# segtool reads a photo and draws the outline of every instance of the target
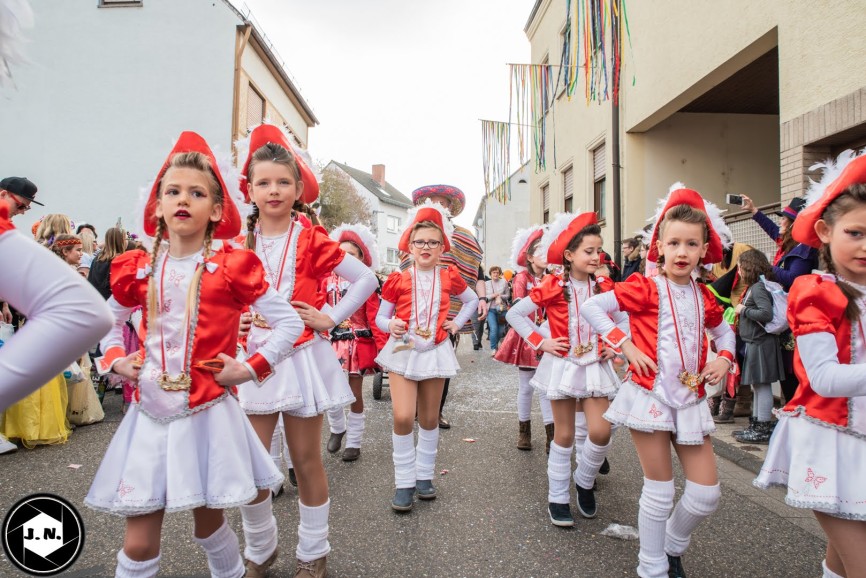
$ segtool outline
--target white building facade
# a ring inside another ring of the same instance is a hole
[[[504,270],[512,268],[510,260],[512,242],[516,230],[529,227],[532,223],[530,215],[530,186],[529,163],[522,166],[509,177],[511,197],[506,203],[502,203],[489,194],[481,199],[473,221],[476,238],[483,249],[485,273],[493,266],[499,266]]]
[[[219,156],[229,157],[234,140],[246,134],[246,129],[267,119],[283,124],[303,147],[308,145],[308,129],[318,123],[266,36],[248,15],[226,0],[148,0],[119,2],[110,0],[33,1],[36,25],[30,32],[26,50],[30,63],[14,68],[14,85],[0,88],[0,127],[5,138],[0,139],[0,176],[26,176],[39,186],[38,199],[46,205],[19,218],[24,230],[45,213],[63,213],[96,226],[100,236],[120,218],[130,231],[141,230],[137,215],[140,191],[151,182],[179,134],[186,129],[201,133]]]
[[[338,170],[347,175],[358,193],[367,200],[372,216],[371,229],[376,236],[382,272],[389,273],[399,268],[400,256],[398,245],[400,237],[407,222],[408,210],[413,206],[411,200],[385,180],[385,166],[380,164],[372,166],[372,172],[368,173],[344,164],[331,161],[324,170]]]

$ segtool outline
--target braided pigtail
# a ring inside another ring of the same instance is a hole
[[[600,286],[597,282],[595,273],[591,273],[590,272],[589,277],[593,283],[593,288],[592,293],[595,295],[600,294],[601,290]]]
[[[245,242],[245,248],[254,251],[256,242],[255,237],[255,229],[258,223],[259,217],[259,211],[258,206],[253,203],[251,212],[247,218],[247,232]]]
[[[822,266],[830,273],[836,277],[836,284],[848,301],[845,310],[845,316],[849,321],[854,322],[858,320],[860,316],[859,308],[857,304],[857,300],[862,297],[862,293],[844,280],[840,278],[833,263],[829,244],[823,244],[819,250],[819,255]]]
[[[297,213],[302,213],[307,215],[313,225],[321,225],[321,223],[318,216],[315,212],[310,205],[306,204],[299,198],[294,204],[292,208]]]
[[[214,233],[216,227],[216,223],[210,222],[207,228],[204,239],[203,248],[204,248],[203,257],[205,261],[211,256],[212,250],[212,245]]]
[[[149,275],[147,300],[148,316],[147,325],[148,329],[154,327],[158,307],[157,300],[157,293],[155,279],[155,272],[166,226],[164,219],[160,218],[157,224],[154,238],[154,242],[151,254],[151,270]]]
[[[571,263],[567,259],[563,259],[563,272],[561,276],[563,297],[566,303],[569,303],[571,299],[571,294],[569,290],[570,274]]]

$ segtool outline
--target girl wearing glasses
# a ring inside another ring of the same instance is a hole
[[[478,297],[468,287],[455,266],[439,266],[440,255],[450,250],[449,234],[453,229],[446,209],[428,200],[410,213],[411,219],[399,242],[399,249],[411,255],[413,263],[406,271],[391,273],[382,290],[382,300],[376,322],[379,328],[391,336],[375,361],[389,374],[394,424],[392,436],[396,491],[392,504],[394,511],[406,512],[412,509],[415,493],[422,500],[434,500],[437,492],[432,483],[438,444],[439,407],[445,380],[455,376],[459,368],[454,350],[447,336],[457,333],[478,305]],[[450,295],[457,295],[463,305],[456,317],[448,322]],[[418,442],[416,447],[413,434],[416,406],[419,426]]]

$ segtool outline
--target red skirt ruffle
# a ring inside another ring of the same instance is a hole
[[[359,337],[349,340],[332,341],[332,346],[339,361],[344,371],[350,374],[366,376],[375,373],[377,349],[373,338],[367,337]]]
[[[509,328],[508,332],[505,337],[500,343],[493,358],[498,361],[524,368],[536,368],[539,363],[539,352],[535,350],[515,332],[513,328]]]

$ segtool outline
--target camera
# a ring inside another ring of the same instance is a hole
[[[726,196],[726,203],[730,205],[734,205],[743,206],[743,199],[742,195],[728,194]]]

